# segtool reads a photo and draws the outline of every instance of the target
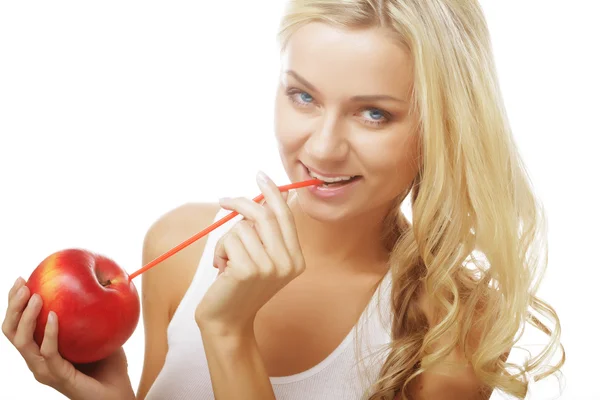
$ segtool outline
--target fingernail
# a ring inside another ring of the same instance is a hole
[[[13,288],[17,286],[20,282],[21,281],[21,277],[18,277],[14,283]]]
[[[25,286],[21,287],[17,292],[17,296],[19,297],[21,297],[25,294],[26,288],[26,287]]]
[[[52,311],[50,311],[48,315],[48,322],[51,323],[55,323],[56,321],[56,314]]]
[[[264,172],[260,171],[257,174],[257,181],[261,183],[265,183],[265,185],[268,181],[268,178],[266,174]]]
[[[230,197],[222,197],[224,198],[220,198],[219,201],[220,204],[227,203],[230,201]]]

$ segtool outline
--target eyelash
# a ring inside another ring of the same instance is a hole
[[[389,113],[381,109],[373,107],[367,107],[362,111],[372,111],[374,110],[378,111],[382,114],[383,118],[382,120],[378,121],[367,119],[362,119],[365,123],[372,126],[379,127],[384,124],[389,122],[392,118]],[[312,97],[310,94],[304,91],[292,88],[287,90],[286,93],[289,99],[295,104],[301,107],[306,107],[312,104],[299,101],[295,98],[296,95],[307,94]]]

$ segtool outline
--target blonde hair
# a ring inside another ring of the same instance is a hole
[[[392,340],[387,356],[368,399],[384,399],[399,393],[405,400],[410,383],[426,370],[439,363],[458,346],[464,353],[479,380],[490,390],[496,388],[522,399],[527,393],[526,375],[541,379],[559,370],[566,358],[560,343],[560,321],[552,307],[535,296],[547,263],[545,220],[543,208],[534,194],[527,173],[512,136],[498,84],[487,25],[479,4],[473,0],[291,0],[282,19],[278,38],[282,51],[296,29],[310,22],[322,22],[349,29],[377,27],[392,33],[411,53],[414,73],[412,111],[417,117],[421,144],[420,171],[412,187],[412,225],[397,205],[392,209],[389,230],[393,233],[390,261],[393,276],[392,305],[393,309]],[[526,321],[549,336],[548,343],[539,354],[520,365],[508,363],[504,357],[519,339]],[[437,311],[435,323],[430,327],[417,301],[423,294]],[[550,359],[560,347],[562,359],[550,366]],[[539,318],[544,316],[553,326],[552,331]],[[445,345],[433,347],[442,337]]]

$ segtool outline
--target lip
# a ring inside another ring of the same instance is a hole
[[[333,188],[326,188],[322,186],[312,186],[305,188],[315,196],[322,199],[326,199],[341,198],[348,195],[364,178],[360,176],[351,182],[342,186]],[[309,175],[308,167],[302,163],[301,163],[303,171],[304,179],[315,179]],[[354,176],[352,175],[331,175],[323,174],[315,170],[310,169],[320,175],[325,177],[348,176]]]
[[[329,173],[325,173],[309,166],[301,162],[301,163],[305,169],[309,170],[321,176],[329,178],[333,178],[343,176],[358,176],[360,175],[350,174],[344,174],[336,173],[338,174]]]

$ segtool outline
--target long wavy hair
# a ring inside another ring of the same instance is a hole
[[[388,399],[397,394],[406,400],[410,384],[420,375],[439,363],[458,346],[464,353],[478,379],[489,389],[497,389],[522,399],[527,393],[527,375],[539,380],[554,373],[564,364],[565,356],[560,340],[560,322],[554,309],[535,295],[547,264],[545,217],[543,207],[536,197],[511,132],[498,83],[487,25],[481,8],[475,0],[292,0],[287,3],[277,39],[283,52],[292,33],[309,22],[323,22],[347,29],[377,27],[392,33],[411,52],[414,75],[411,111],[417,116],[421,144],[420,169],[411,189],[412,223],[401,211],[402,198],[390,212],[388,230],[391,234],[390,259],[393,281],[391,301],[393,316],[391,326],[392,341],[382,367],[370,389],[369,400]],[[515,347],[527,322],[549,336],[548,345],[520,365],[506,362],[506,352]],[[428,324],[417,299],[425,295],[437,312],[434,324]],[[551,359],[559,349],[561,358],[552,366]],[[442,337],[444,346],[435,345]]]

